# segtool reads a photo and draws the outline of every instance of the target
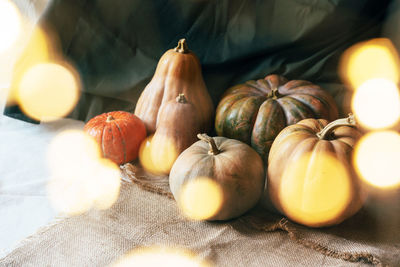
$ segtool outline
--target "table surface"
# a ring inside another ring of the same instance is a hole
[[[19,245],[21,241],[34,234],[42,227],[52,223],[58,214],[53,208],[47,196],[47,186],[50,178],[50,174],[47,154],[50,143],[58,134],[66,130],[82,130],[84,122],[68,119],[63,119],[50,123],[32,124],[3,116],[0,116],[0,244],[0,259]],[[317,241],[326,240],[325,245],[339,251],[362,252],[368,251],[384,260],[388,260],[392,262],[400,262],[399,256],[400,232],[400,205],[393,205],[400,202],[400,191],[390,198],[374,198],[378,201],[370,201],[363,212],[336,227],[328,229],[309,229],[299,226],[295,226],[297,232],[307,239]],[[129,228],[128,234],[119,239],[114,235],[115,240],[132,240],[123,246],[110,248],[107,252],[110,256],[114,257],[135,243],[146,242],[156,235],[144,235],[141,240],[135,240],[135,235],[131,236],[132,227],[144,228],[140,221],[136,226],[128,226],[132,222],[130,218],[139,217],[150,212],[143,208],[154,204],[147,203],[140,209],[131,204],[149,200],[152,196],[141,193],[146,200],[140,199],[128,193],[137,191],[133,185],[123,194],[128,194],[130,198],[136,198],[125,203],[121,203],[126,206],[117,212],[114,208],[106,211],[115,215],[111,216],[102,216],[94,219],[89,213],[84,219],[74,218],[59,225],[50,231],[62,231],[70,227],[77,230],[76,225],[83,225],[91,220],[102,221],[111,218],[118,220],[127,219],[120,224],[118,229],[125,227]],[[259,240],[268,244],[274,238],[279,238],[279,242],[293,248],[285,253],[293,253],[294,249],[306,253],[311,253],[295,243],[284,233],[280,232],[264,236],[262,233],[256,232],[261,238],[249,238],[245,235],[237,236],[252,242]],[[70,241],[81,237],[82,241],[90,240],[95,236],[104,232],[105,225],[93,227],[93,231],[99,230],[99,233],[87,233],[87,228],[80,233],[75,230],[71,232]],[[59,240],[60,249],[50,249],[48,253],[58,255],[68,240]],[[35,246],[25,244],[17,253],[25,254]],[[166,221],[161,227],[152,219],[149,228],[165,227]],[[284,260],[287,255],[280,252],[279,261]],[[102,255],[93,255],[92,259],[100,259]],[[175,209],[175,204],[169,203],[171,210]],[[188,227],[187,222],[182,221],[182,227]],[[139,209],[131,213],[126,213],[135,208]],[[269,256],[274,255],[272,247]],[[160,217],[160,221],[165,220],[164,216]],[[196,226],[190,226],[193,232]],[[169,233],[177,235],[179,231]],[[35,253],[31,251],[30,255],[34,257]],[[319,257],[315,250],[315,258]],[[259,257],[265,257],[263,252]],[[68,225],[74,221],[74,225]],[[215,228],[217,232],[222,230]]]
[[[46,188],[49,178],[49,170],[46,157],[48,146],[53,138],[59,133],[67,129],[83,129],[83,122],[69,119],[63,119],[56,122],[37,125],[28,123],[4,116],[0,116],[0,123],[0,224],[0,257],[11,251],[20,241],[30,235],[34,234],[37,229],[51,222],[57,213],[52,207],[46,195]]]

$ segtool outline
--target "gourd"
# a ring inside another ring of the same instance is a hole
[[[269,195],[270,200],[276,208],[290,219],[298,223],[312,227],[320,227],[338,224],[356,213],[362,206],[365,196],[365,191],[352,166],[352,153],[354,145],[361,136],[361,132],[355,127],[355,118],[351,115],[347,118],[339,119],[330,123],[323,119],[306,119],[287,127],[279,133],[272,145],[269,155],[267,177],[268,193],[263,196]]]
[[[185,39],[181,39],[175,49],[171,49],[164,53],[160,59],[153,77],[140,96],[137,102],[134,113],[145,123],[148,134],[154,133],[157,127],[157,121],[160,119],[159,112],[162,106],[169,101],[175,99],[177,95],[184,94],[186,98],[196,106],[201,124],[201,130],[206,132],[211,129],[214,117],[214,106],[203,79],[199,60],[195,54],[189,50]]]
[[[263,79],[247,81],[243,84],[236,85],[225,92],[218,105],[216,112],[215,127],[217,135],[236,139],[244,142],[252,146],[263,158],[266,161],[270,147],[274,139],[281,130],[285,127],[306,118],[323,118],[330,121],[336,119],[338,115],[338,111],[335,103],[332,97],[318,86],[303,80],[295,80],[289,81],[284,77],[277,75],[268,75]]]
[[[221,201],[218,209],[213,213],[201,218],[205,220],[226,220],[237,217],[244,213],[256,204],[261,196],[265,180],[263,162],[260,156],[248,145],[240,141],[223,137],[210,137],[205,134],[199,134],[197,138],[201,139],[185,150],[177,159],[174,164],[170,173],[169,179],[170,189],[179,205],[180,206],[200,205],[198,209],[202,209],[201,204],[207,202],[210,195],[207,190],[200,197],[196,203],[185,203],[188,199],[183,197],[185,188],[189,185],[205,179],[210,180],[217,185],[221,193]]]
[[[114,111],[112,112],[104,113],[94,117],[87,122],[84,127],[84,131],[94,138],[100,147],[104,157],[108,158],[118,164],[121,164],[135,160],[138,156],[139,149],[141,142],[146,138],[146,131],[144,123],[136,116],[131,113],[123,111]]]
[[[196,135],[201,130],[199,114],[196,106],[192,102],[188,102],[184,94],[179,94],[176,98],[164,104],[159,111],[159,119],[157,125],[157,129],[151,140],[150,149],[150,158],[152,162],[150,171],[159,174],[169,174],[173,164],[180,153],[194,143],[197,139]]]

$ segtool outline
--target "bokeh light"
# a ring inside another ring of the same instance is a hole
[[[151,158],[151,142],[153,135],[146,137],[146,139],[142,141],[139,151],[139,160],[143,168],[147,171],[154,173],[156,172],[156,167],[155,167]]]
[[[21,31],[21,26],[22,24],[21,19],[21,15],[18,9],[15,4],[11,1],[7,0],[0,0],[0,53],[4,52],[14,44],[18,38]]]
[[[332,155],[326,153],[307,153],[290,163],[289,167],[283,173],[279,192],[282,208],[288,216],[298,222],[312,226],[326,223],[338,217],[345,210],[351,199],[351,180],[348,172],[345,166]]]
[[[178,198],[178,204],[181,210],[185,216],[193,220],[206,220],[214,216],[220,209],[222,205],[223,201],[223,192],[219,184],[213,180],[209,178],[205,177],[198,177],[192,180],[191,180],[184,184]]]
[[[9,92],[7,101],[9,105],[17,104],[17,95],[20,83],[22,78],[27,71],[32,67],[37,64],[42,63],[49,62],[52,57],[55,57],[55,39],[48,29],[46,32],[42,27],[35,27],[31,35],[27,41],[26,45],[20,54],[13,68],[11,82],[11,87]]]
[[[155,139],[153,135],[146,138],[142,143],[140,147],[139,154],[139,159],[142,166],[148,171],[154,174],[162,175],[169,174],[172,167],[178,156],[178,154],[174,144],[171,139],[165,136],[158,135]]]
[[[209,264],[196,258],[195,255],[185,250],[180,249],[158,246],[156,247],[152,247],[136,249],[121,258],[112,265],[114,267],[129,267],[133,266],[150,267],[157,267],[161,266],[170,267],[205,267],[210,266]]]
[[[362,84],[353,94],[352,103],[352,109],[359,123],[365,127],[375,129],[385,128],[393,126],[400,119],[400,95],[397,86],[391,81],[384,79],[371,79]]]
[[[400,184],[400,166],[399,162],[400,156],[400,135],[393,131],[376,131],[367,134],[356,144],[354,155],[354,164],[361,178],[369,184],[381,188],[389,188],[398,187]]]
[[[159,135],[156,133],[153,137],[151,144],[151,158],[153,163],[156,168],[156,172],[167,174],[169,173],[174,163],[179,155],[178,154],[175,144],[172,139],[165,135]]]
[[[67,115],[74,107],[79,99],[80,87],[80,81],[78,75],[71,67],[53,63],[40,63],[32,67],[25,72],[20,82],[18,89],[17,98],[21,108],[27,115],[35,119],[43,121],[50,121],[58,119]]]
[[[98,209],[102,210],[110,208],[117,200],[119,196],[121,181],[121,175],[119,167],[112,161],[108,159],[104,158],[100,158],[93,167],[91,175],[89,176],[88,183],[93,201],[93,206]]]
[[[120,169],[116,164],[109,160],[101,157],[101,151],[98,145],[94,139],[82,131],[70,130],[61,133],[54,138],[49,146],[48,155],[48,159],[51,175],[51,179],[48,185],[48,196],[55,209],[61,213],[68,215],[74,215],[83,213],[91,208],[106,209],[115,203],[119,195],[121,176]]]
[[[390,40],[385,38],[377,38],[365,42],[359,43],[351,47],[343,53],[340,64],[340,73],[343,79],[351,84],[353,88],[357,88],[367,80],[379,78],[386,79],[396,84],[399,80],[399,75],[398,71],[400,66],[397,52],[394,46]]]

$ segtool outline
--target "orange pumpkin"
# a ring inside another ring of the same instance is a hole
[[[272,145],[268,158],[267,189],[273,205],[282,213],[295,222],[313,227],[318,227],[334,225],[339,223],[356,213],[362,206],[365,194],[360,182],[352,166],[352,154],[353,148],[361,133],[355,126],[354,116],[337,120],[331,123],[323,119],[306,119],[287,127],[279,133]]]
[[[135,160],[138,156],[139,149],[141,142],[146,138],[146,131],[144,123],[136,116],[131,113],[123,111],[114,111],[99,115],[88,121],[84,127],[84,131],[95,138],[101,149],[104,157],[108,158],[118,164],[121,164]]]
[[[162,106],[169,101],[173,100],[180,94],[184,94],[187,100],[196,106],[197,112],[201,125],[201,130],[207,132],[212,128],[214,109],[213,103],[205,85],[202,75],[200,62],[195,54],[188,49],[185,39],[181,39],[175,49],[168,50],[160,59],[153,77],[142,93],[137,102],[134,114],[138,116],[145,123],[148,134],[151,134],[155,132],[159,118],[159,112]]]

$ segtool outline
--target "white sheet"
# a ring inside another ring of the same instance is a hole
[[[13,119],[0,115],[0,258],[8,253],[17,245],[19,241],[34,233],[39,228],[49,223],[56,215],[46,195],[46,185],[49,179],[49,172],[46,160],[46,153],[48,146],[52,139],[59,133],[68,129],[83,129],[84,122],[68,119],[63,119],[55,122],[36,125]]]
[[[43,125],[34,125],[3,116],[5,101],[12,73],[12,66],[25,46],[30,35],[37,22],[52,0],[12,0],[18,8],[24,20],[23,31],[18,40],[11,48],[1,54],[0,67],[0,258],[7,253],[22,239],[35,232],[38,227],[46,224],[54,218],[55,214],[46,197],[46,185],[48,178],[48,172],[44,156],[47,145],[56,133],[65,127],[75,127],[82,124],[71,120],[62,120],[55,123]]]

